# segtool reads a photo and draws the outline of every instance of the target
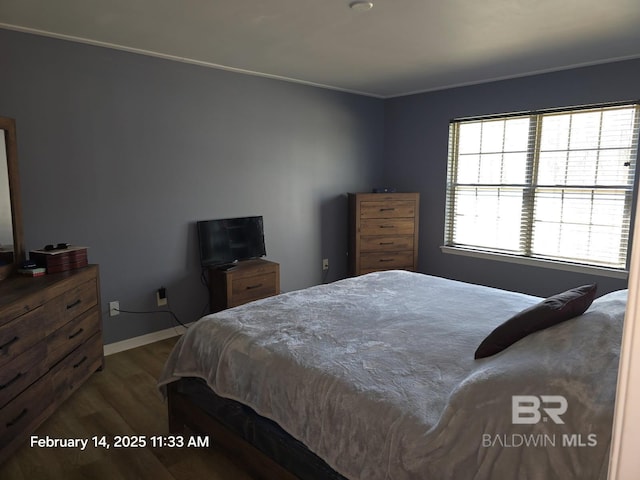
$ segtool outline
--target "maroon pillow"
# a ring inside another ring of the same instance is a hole
[[[588,309],[595,297],[597,285],[591,284],[578,287],[550,297],[537,304],[518,313],[497,327],[484,339],[475,352],[475,359],[487,357],[500,352],[519,340],[532,333],[552,326],[582,314]]]

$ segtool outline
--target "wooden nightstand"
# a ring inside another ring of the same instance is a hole
[[[237,306],[256,300],[279,294],[280,290],[280,272],[278,263],[262,259],[252,259],[239,262],[234,266],[226,270],[213,267],[208,268],[210,296],[210,311],[214,313],[229,308]]]

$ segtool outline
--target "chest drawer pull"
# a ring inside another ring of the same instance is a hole
[[[251,290],[256,289],[262,287],[263,284],[261,283],[253,285],[246,286],[246,290]]]
[[[72,339],[81,334],[84,330],[85,329],[81,328],[79,330],[74,333],[69,335],[68,338],[68,339]]]
[[[18,341],[19,339],[19,337],[17,336],[13,336],[15,337],[1,346],[0,347],[0,351],[6,349],[14,343]]]
[[[89,358],[85,355],[79,362],[73,365],[73,368],[77,368],[85,362],[85,361]]]
[[[379,259],[379,262],[391,262],[395,260],[393,258],[389,259],[381,258],[383,259]]]
[[[8,387],[24,375],[20,372],[19,373],[6,383],[0,385],[0,390],[1,390]]]
[[[393,242],[379,242],[379,245],[383,246],[384,245],[392,245],[395,243]]]
[[[12,420],[6,423],[6,427],[11,427],[17,424],[20,420],[22,418],[28,413],[28,409],[26,408],[24,408],[19,415]]]
[[[76,301],[70,304],[66,305],[66,309],[68,310],[73,308],[79,305],[82,301],[81,299],[77,299]]]
[[[395,208],[393,207],[389,207],[387,208],[380,208],[379,212],[391,211],[395,211]]]

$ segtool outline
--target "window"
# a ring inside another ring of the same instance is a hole
[[[623,104],[470,119],[453,120],[450,125],[445,236],[445,246],[476,251],[626,270],[635,170],[638,151],[638,130],[640,111],[639,104]]]

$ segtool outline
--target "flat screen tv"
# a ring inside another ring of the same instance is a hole
[[[200,257],[202,266],[224,266],[232,264],[238,261],[261,257],[266,255],[262,215],[249,217],[221,219],[202,221],[197,221]]]

